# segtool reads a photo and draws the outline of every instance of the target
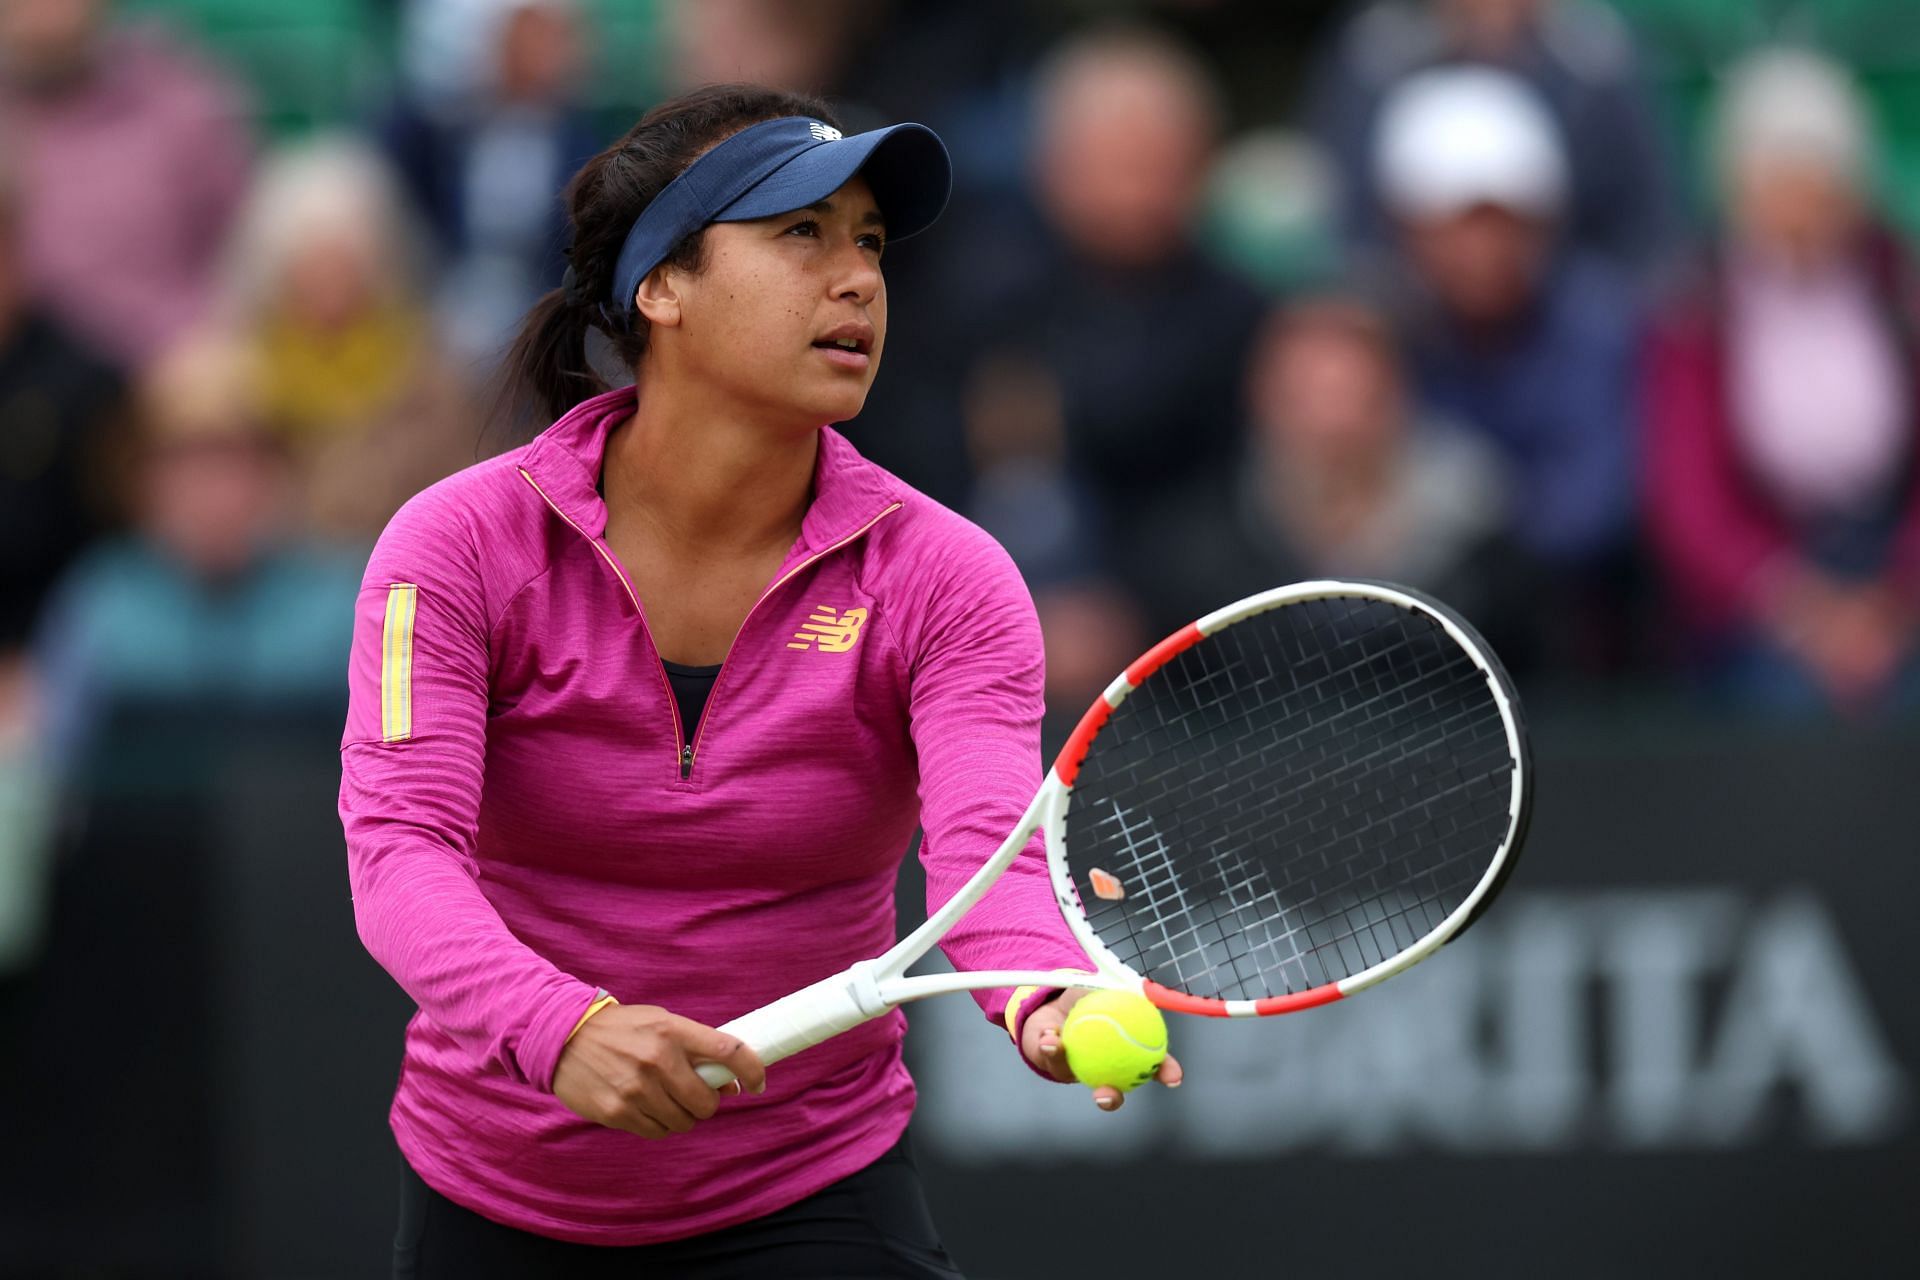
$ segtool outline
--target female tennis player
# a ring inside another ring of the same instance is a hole
[[[945,147],[912,123],[844,138],[821,102],[746,86],[713,86],[667,102],[579,172],[567,190],[573,237],[566,283],[535,306],[508,359],[510,384],[555,423],[531,443],[439,482],[396,514],[373,554],[359,599],[340,799],[359,934],[416,1003],[390,1120],[405,1162],[396,1275],[914,1276],[957,1275],[931,1226],[904,1138],[914,1098],[895,1012],[768,1069],[716,1025],[885,949],[895,937],[894,877],[918,823],[931,902],[950,897],[1019,818],[1040,776],[1041,635],[1019,574],[991,538],[861,458],[828,424],[859,413],[888,331],[882,247],[933,222],[951,185]],[[1054,907],[1038,841],[943,946],[957,969],[1088,965]],[[1058,1029],[1078,991],[982,991],[978,1002],[1038,1074],[1069,1080]],[[635,386],[608,391],[589,368],[588,330],[601,332]],[[716,1093],[694,1071],[721,1062],[744,1083]]]

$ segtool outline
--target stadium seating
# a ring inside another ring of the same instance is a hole
[[[388,8],[365,0],[123,0],[125,13],[166,22],[194,37],[244,80],[254,96],[259,120],[268,134],[283,135],[356,119],[380,98],[387,69],[383,52],[393,46]]]
[[[365,0],[123,0],[126,15],[166,22],[196,39],[245,81],[255,97],[262,128],[272,137],[363,119],[383,99],[394,68],[392,54],[397,36],[394,7]],[[587,47],[592,69],[585,102],[609,137],[622,131],[659,97],[664,83],[661,0],[588,0],[584,7],[592,29]]]
[[[664,94],[666,82],[664,19],[662,0],[589,0],[588,11],[594,24],[592,44],[593,74],[587,102],[607,139],[620,135]]]

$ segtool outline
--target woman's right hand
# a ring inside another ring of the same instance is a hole
[[[651,1005],[609,1005],[580,1025],[561,1054],[554,1078],[554,1094],[572,1111],[590,1121],[651,1139],[684,1132],[716,1112],[721,1094],[695,1074],[696,1063],[710,1061],[724,1064],[740,1081],[724,1091],[729,1097],[743,1086],[755,1095],[765,1090],[765,1067],[741,1039]]]

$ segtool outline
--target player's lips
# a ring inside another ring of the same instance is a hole
[[[875,335],[873,325],[862,321],[848,321],[832,329],[811,344],[833,364],[850,370],[863,371],[869,367]]]

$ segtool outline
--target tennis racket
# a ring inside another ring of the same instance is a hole
[[[888,951],[725,1024],[769,1065],[910,1001],[962,990],[1024,986],[1129,989],[1169,1012],[1231,1017],[1279,1015],[1343,999],[1412,967],[1469,927],[1493,901],[1515,864],[1528,823],[1531,774],[1526,737],[1512,684],[1478,633],[1443,604],[1403,587],[1366,581],[1311,581],[1266,591],[1209,614],[1158,643],[1117,677],[1080,720],[1016,828],[959,893]],[[1024,970],[906,975],[1021,853],[1036,830],[1042,831],[1056,902],[1095,970]],[[699,1075],[717,1088],[734,1078],[723,1065],[700,1064]]]

